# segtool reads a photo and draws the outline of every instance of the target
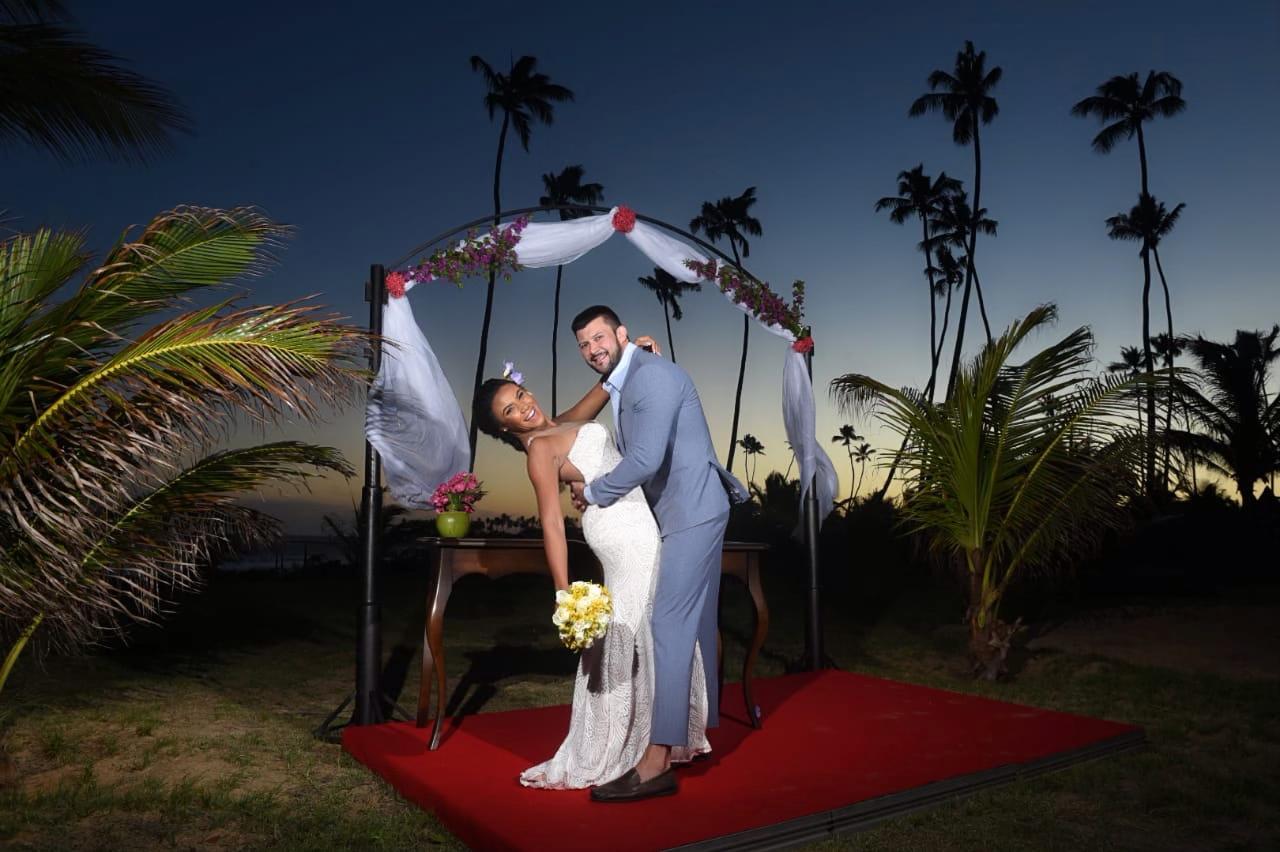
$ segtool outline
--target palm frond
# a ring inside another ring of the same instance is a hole
[[[145,162],[172,148],[174,134],[190,131],[191,123],[168,91],[123,67],[117,57],[80,39],[77,34],[54,24],[38,22],[0,26],[0,139],[18,140],[45,150],[64,161],[95,156]]]

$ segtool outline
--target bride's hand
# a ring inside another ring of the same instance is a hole
[[[662,352],[660,347],[656,340],[647,335],[641,335],[634,340],[635,345],[656,355],[661,356]]]

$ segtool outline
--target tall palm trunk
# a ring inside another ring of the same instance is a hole
[[[926,391],[928,400],[932,402],[934,387],[936,383],[937,361],[936,352],[938,348],[935,284],[932,259],[932,253],[929,240],[930,236],[928,218],[922,213],[920,217],[922,224],[923,241],[926,257],[926,270],[930,308],[930,376]]]
[[[981,283],[975,267],[974,272],[974,282],[980,313],[984,328],[988,345],[993,342],[992,332],[985,306],[985,302]]]
[[[1145,468],[1147,491],[1148,496],[1152,496],[1155,484],[1155,447],[1156,421],[1155,391],[1154,386],[1148,383],[1144,391],[1147,427],[1147,437],[1145,453]],[[1154,363],[1150,339],[1150,314],[1149,297],[1151,286],[1150,247],[1145,245],[1142,254],[1144,273],[1144,283],[1142,305],[1142,334],[1145,371],[1149,374],[1154,373]]]
[[[949,324],[950,311],[954,287],[948,282],[942,327],[932,357],[933,374],[925,391],[927,397],[932,403],[935,388],[937,367],[940,361]],[[895,477],[897,464],[901,454],[906,446],[907,440],[905,437],[899,449],[894,456],[887,473],[885,481],[877,493],[877,500],[883,501]]]
[[[860,477],[856,476],[853,451],[848,451],[851,473],[851,489],[849,501],[852,506],[854,498],[860,487]]]
[[[970,237],[966,262],[965,283],[960,315],[958,320],[955,345],[953,353],[945,399],[949,399],[952,394],[960,363],[970,297],[974,276],[975,255],[977,235],[977,211],[981,210],[980,198],[981,186],[981,160],[979,126],[978,116],[974,114],[973,136],[975,169],[973,202],[971,206],[973,220],[970,224]]]
[[[557,387],[558,365],[557,349],[560,303],[563,266],[557,266],[557,270],[553,308],[553,327],[551,347],[551,410],[554,414],[560,412],[557,403]]]
[[[1144,195],[1149,194],[1148,185],[1148,169],[1145,142],[1142,126],[1142,121],[1137,124],[1137,138],[1141,172],[1141,191]]]
[[[750,319],[749,315],[744,314],[743,319],[744,328],[739,371],[736,389],[731,431],[731,437],[726,464],[726,470],[732,471],[738,433],[741,403],[747,357],[750,325]],[[741,272],[741,264],[738,249],[735,241],[731,239],[730,243],[738,270]]]
[[[478,395],[483,382],[496,281],[496,270],[491,268],[489,272],[485,308],[479,344],[479,350],[473,388],[473,399]],[[494,215],[493,224],[498,225],[501,210],[500,191],[500,182],[506,135],[511,114],[504,112],[504,118],[500,133],[495,165],[493,189]],[[473,417],[469,431],[470,453],[470,468],[474,470],[477,449],[478,423]]]
[[[670,310],[670,302],[668,297],[663,297],[664,314],[668,338],[669,349],[672,363],[676,363],[676,355],[672,332]]]
[[[1165,368],[1170,371],[1169,388],[1167,394],[1166,428],[1163,445],[1163,479],[1166,484],[1169,478],[1171,461],[1171,438],[1175,398],[1174,387],[1171,379],[1174,362],[1173,343],[1174,343],[1170,293],[1157,249],[1153,246],[1152,251],[1162,286],[1165,301],[1168,342],[1168,348],[1165,359]]]

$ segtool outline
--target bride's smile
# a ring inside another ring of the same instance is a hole
[[[522,386],[510,382],[496,393],[493,400],[493,409],[503,427],[512,432],[526,432],[552,425],[541,409],[534,395]]]

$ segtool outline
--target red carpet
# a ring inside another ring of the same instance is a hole
[[[394,786],[405,797],[432,811],[462,841],[477,850],[663,849],[778,824],[793,825],[825,826],[819,834],[839,827],[839,815],[802,819],[964,775],[986,779],[968,787],[1012,779],[981,772],[1021,764],[1051,768],[1053,757],[1115,742],[1140,740],[1141,731],[1130,726],[837,671],[758,680],[754,691],[764,714],[761,730],[749,729],[736,683],[727,686],[721,727],[710,734],[714,759],[680,771],[681,790],[677,796],[609,806],[590,802],[587,791],[525,790],[515,779],[521,770],[552,755],[568,727],[568,706],[472,715],[447,724],[439,750],[427,751],[428,729],[400,723],[344,729],[343,748]],[[941,796],[932,793],[918,800],[937,801]]]

